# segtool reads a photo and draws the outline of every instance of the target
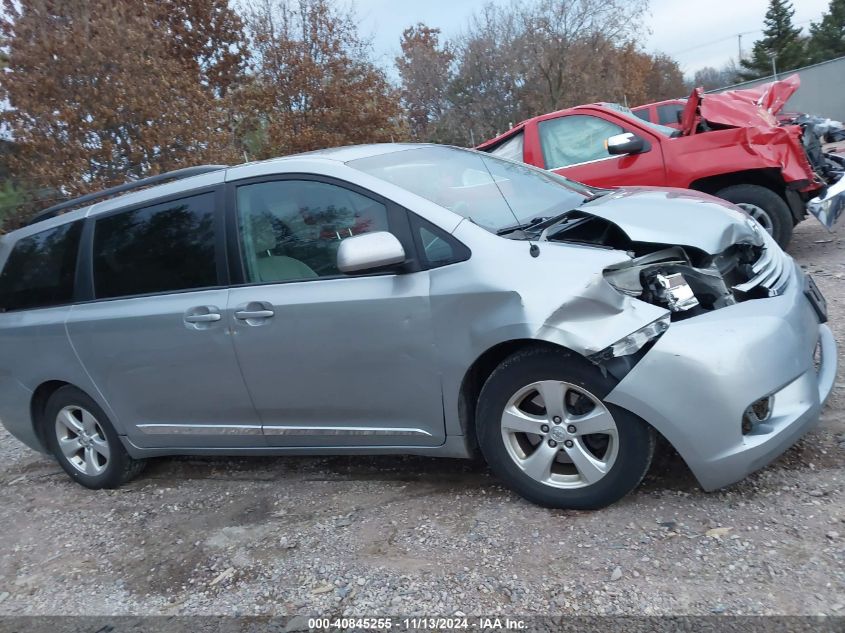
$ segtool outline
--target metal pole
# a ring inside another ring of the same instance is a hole
[[[772,63],[772,66],[773,76],[776,81],[778,79],[777,75],[776,62],[776,56],[772,55],[771,59]]]
[[[742,33],[738,33],[738,57],[737,64],[741,63],[742,59]]]

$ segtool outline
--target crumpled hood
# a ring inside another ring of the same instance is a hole
[[[615,190],[581,206],[579,210],[602,218],[616,225],[633,241],[695,247],[712,255],[720,253],[733,244],[740,243],[763,244],[762,231],[752,219],[732,204],[707,194],[684,189],[674,189],[651,187],[629,187]]]
[[[696,88],[689,97],[682,118],[682,129],[685,134],[692,134],[697,121],[697,116],[712,124],[739,127],[778,128],[779,124],[775,116],[800,86],[800,77],[796,73],[786,79],[767,83],[751,88],[726,91],[721,93],[703,94],[701,88]]]
[[[694,89],[687,101],[681,117],[681,134],[689,137],[700,133],[699,124],[702,120],[719,129],[736,129],[736,142],[761,159],[769,166],[780,169],[783,179],[788,183],[797,183],[800,191],[812,187],[816,178],[801,141],[802,129],[797,126],[780,126],[775,116],[801,84],[798,75],[793,75],[784,80],[769,83],[753,88],[729,91],[723,93],[703,94],[701,87]]]

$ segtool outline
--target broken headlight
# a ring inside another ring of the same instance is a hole
[[[601,351],[593,355],[590,359],[596,362],[606,360],[612,358],[634,354],[641,350],[645,345],[654,340],[664,333],[668,329],[670,322],[670,315],[667,314],[637,330],[623,338]]]
[[[699,302],[690,286],[682,273],[665,274],[656,273],[649,280],[652,291],[659,301],[665,305],[673,312],[682,312],[698,306]]]

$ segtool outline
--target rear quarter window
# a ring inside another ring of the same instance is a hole
[[[491,150],[488,150],[490,154],[519,162],[524,162],[523,154],[524,150],[524,133],[520,132],[501,143]]]
[[[73,299],[76,265],[82,226],[82,221],[77,221],[21,238],[14,245],[0,276],[0,312],[49,307],[71,303]]]

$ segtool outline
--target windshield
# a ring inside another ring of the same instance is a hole
[[[627,116],[634,120],[638,123],[645,126],[666,136],[671,137],[678,135],[678,130],[674,128],[654,123],[646,119],[640,117],[629,108],[617,103],[602,103],[601,105]]]
[[[602,191],[523,164],[474,151],[444,146],[427,146],[350,161],[348,165],[414,193],[471,220],[491,232],[499,232],[503,229],[528,224],[536,219],[549,217],[579,207],[585,200],[597,196]]]

